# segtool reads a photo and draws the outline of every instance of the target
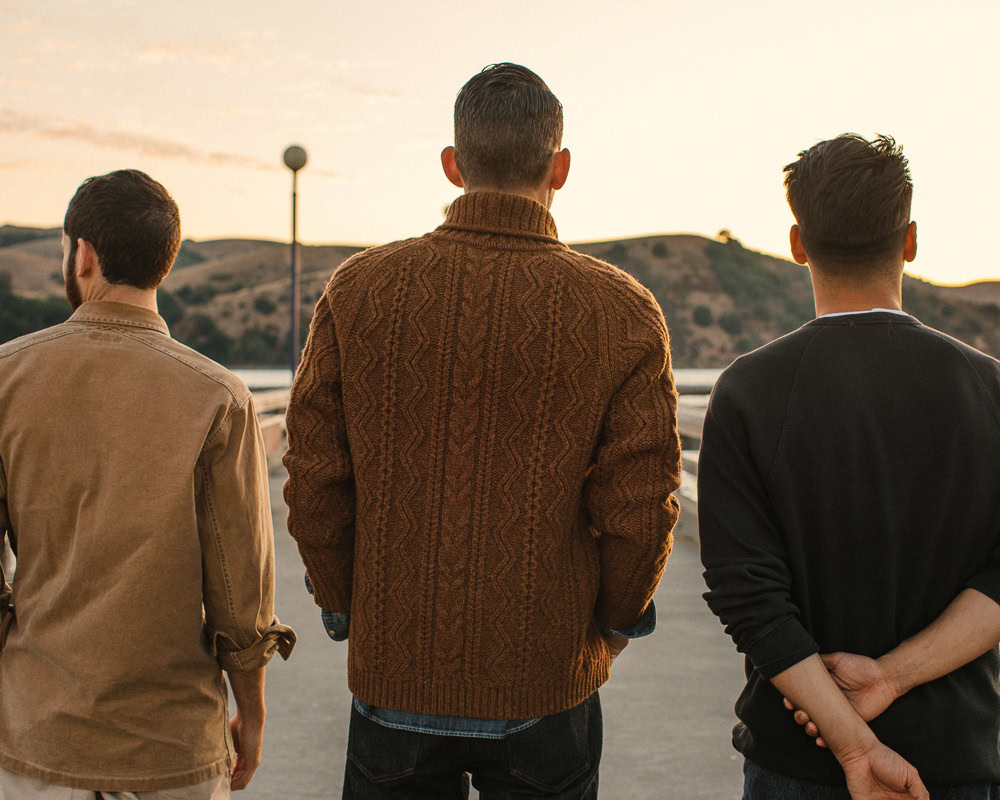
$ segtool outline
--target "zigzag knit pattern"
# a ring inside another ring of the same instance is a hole
[[[526,198],[498,193],[471,193],[454,201],[442,226],[427,236],[366,250],[337,269],[317,307],[287,414],[289,531],[295,536],[321,608],[351,612],[349,684],[356,697],[374,705],[422,713],[512,719],[554,714],[580,703],[607,679],[610,658],[599,627],[622,628],[637,621],[653,596],[670,550],[680,472],[680,447],[666,323],[652,295],[623,271],[562,245],[546,208]]]

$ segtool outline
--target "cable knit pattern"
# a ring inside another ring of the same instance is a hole
[[[356,696],[370,704],[413,712],[501,719],[525,718],[557,713],[581,702],[607,679],[610,655],[598,627],[625,628],[641,617],[661,577],[678,511],[680,451],[666,324],[651,294],[621,270],[565,247],[545,207],[514,194],[472,193],[455,200],[442,227],[423,237],[366,250],[339,267],[318,304],[288,410],[288,529],[296,539],[321,608],[351,614],[349,685]]]

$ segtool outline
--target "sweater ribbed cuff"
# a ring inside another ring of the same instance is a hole
[[[745,651],[746,655],[759,673],[766,679],[770,679],[819,651],[818,646],[813,638],[805,629],[796,617],[788,617],[775,626]]]
[[[351,583],[353,568],[353,549],[326,548],[313,550],[300,547],[299,550],[309,582],[313,588],[313,596],[316,603],[321,609],[332,612],[349,613],[351,609]]]

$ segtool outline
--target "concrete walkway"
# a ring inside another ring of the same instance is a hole
[[[741,796],[742,762],[730,745],[734,702],[743,684],[742,659],[701,598],[703,585],[692,516],[684,514],[666,574],[657,595],[658,626],[654,636],[634,642],[616,662],[610,681],[601,690],[606,736],[601,773],[601,798],[645,800],[738,800]],[[250,787],[238,796],[243,800],[286,798],[340,798],[351,696],[346,685],[346,644],[333,643],[324,634],[317,609],[303,588],[302,569],[294,544],[285,529],[285,513],[280,490],[285,475],[276,471],[271,480],[276,546],[277,614],[298,631],[299,642],[290,662],[273,661],[267,672],[267,716],[263,762]]]

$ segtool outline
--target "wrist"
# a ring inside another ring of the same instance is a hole
[[[824,733],[824,738],[830,750],[843,767],[853,762],[866,759],[869,753],[879,745],[879,741],[867,724],[863,723],[832,739]]]
[[[265,721],[266,715],[266,708],[262,705],[257,707],[245,708],[237,704],[237,713],[241,720],[249,724],[262,727]]]
[[[905,662],[898,651],[894,650],[877,659],[876,663],[882,672],[884,684],[895,698],[899,698],[913,688],[914,684],[908,680],[907,676],[909,672],[906,667]]]

